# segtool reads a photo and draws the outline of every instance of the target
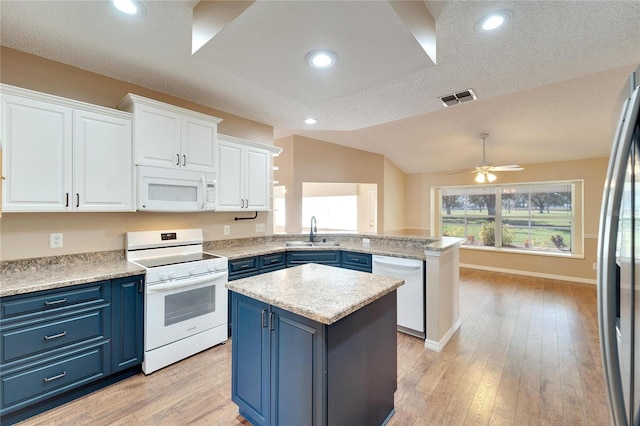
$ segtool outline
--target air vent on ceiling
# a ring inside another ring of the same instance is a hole
[[[468,89],[463,91],[456,93],[448,95],[442,96],[440,98],[444,106],[446,107],[450,106],[469,101],[476,100],[477,98],[475,94],[472,89]]]

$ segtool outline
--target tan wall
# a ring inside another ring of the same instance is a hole
[[[384,201],[384,233],[394,233],[406,228],[405,216],[406,214],[406,174],[392,162],[385,157],[384,160],[384,192],[385,196]]]
[[[294,135],[289,137],[275,140],[274,144],[293,153],[293,162],[289,157],[276,158],[276,163],[282,171],[289,165],[293,164],[293,176],[289,176],[292,180],[286,187],[286,233],[299,233],[302,229],[301,216],[302,182],[336,182],[359,183],[374,183],[378,185],[378,233],[383,232],[384,214],[384,192],[380,190],[384,185],[384,157],[381,155],[338,145],[300,136]],[[288,179],[285,175],[282,179],[276,178],[281,184]]]
[[[5,213],[0,220],[0,260],[6,260],[119,249],[124,249],[124,233],[128,231],[195,227],[204,229],[206,240],[258,236],[266,233],[255,233],[255,223],[265,223],[267,233],[271,233],[271,212],[260,213],[257,220],[235,222],[234,217],[247,215],[231,213],[198,213],[166,214],[137,212],[133,213]],[[0,48],[0,81],[3,83],[112,108],[129,92],[218,117],[224,120],[219,126],[219,132],[268,144],[273,144],[273,131],[272,127],[144,88],[5,47]],[[60,249],[49,249],[49,232],[62,232],[64,247]],[[222,235],[223,225],[231,225],[231,234],[227,236]]]
[[[459,259],[462,264],[476,265],[480,267],[531,272],[537,274],[544,274],[573,277],[588,281],[595,280],[596,273],[593,269],[593,264],[596,260],[597,240],[601,200],[608,158],[593,159],[525,165],[525,171],[509,173],[498,173],[498,183],[508,183],[582,179],[584,183],[584,259],[566,258],[485,251],[462,248]],[[473,184],[473,174],[424,173],[407,176],[407,199],[412,201],[407,206],[407,227],[421,231],[429,231],[431,218],[431,188],[435,187]]]

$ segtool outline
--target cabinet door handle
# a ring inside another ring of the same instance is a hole
[[[79,206],[79,193],[76,193],[76,208],[80,207]]]
[[[270,331],[274,331],[275,329],[275,314],[272,312],[270,312],[269,315],[269,329]]]
[[[52,377],[45,377],[44,380],[46,382],[50,382],[59,379],[60,379],[67,375],[66,371],[62,372],[62,373]]]
[[[177,158],[177,160],[176,165],[179,166],[180,164],[180,158],[179,154],[176,154]]]
[[[62,337],[66,336],[67,332],[68,331],[64,331],[64,332],[53,335],[45,336],[44,337],[45,340],[51,340]]]
[[[69,194],[67,191],[66,196],[66,202],[65,207],[69,207]]]
[[[186,166],[186,155],[183,155],[183,166]]]
[[[144,289],[144,282],[141,278],[138,283],[138,291],[139,293],[143,293]]]
[[[264,309],[261,314],[261,326],[262,328],[266,328],[267,326],[266,315],[267,311],[268,310]]]
[[[67,300],[67,298],[62,298],[64,299],[60,299],[52,301],[45,301],[44,304],[48,306],[51,305],[55,305],[65,303]]]

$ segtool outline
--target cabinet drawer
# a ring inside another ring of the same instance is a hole
[[[279,253],[266,255],[260,257],[260,268],[261,272],[267,272],[278,269],[283,269],[286,265],[286,252]]]
[[[229,275],[229,280],[238,279],[247,276],[251,275],[249,273],[258,271],[259,267],[258,257],[251,257],[242,259],[230,260],[228,265]]]
[[[3,375],[1,380],[2,392],[2,414],[29,405],[36,403],[46,398],[89,382],[108,374],[109,346],[107,343],[70,354],[64,357],[59,357],[48,362],[25,370],[17,371]]]
[[[368,272],[372,272],[372,258],[371,254],[354,252],[341,252],[341,265],[343,268],[352,269]]]
[[[37,354],[57,348],[92,339],[101,338],[106,336],[105,321],[108,317],[107,308],[102,308],[40,322],[17,327],[5,328],[0,332],[2,354],[2,363],[7,363],[19,358]]]
[[[3,298],[0,302],[1,309],[0,314],[0,319],[7,319],[23,315],[32,314],[44,313],[52,311],[56,309],[65,308],[93,302],[101,302],[109,299],[106,293],[110,288],[109,281],[102,281],[87,285],[63,290],[59,289],[51,291],[46,291],[11,297]]]
[[[313,263],[324,264],[334,266],[340,266],[340,251],[334,250],[320,250],[318,251],[315,250],[311,251],[293,251],[287,252],[287,266],[294,266],[307,263]]]

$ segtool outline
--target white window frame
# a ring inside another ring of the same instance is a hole
[[[491,247],[462,244],[461,248],[465,249],[513,253],[542,256],[567,257],[584,259],[584,180],[580,179],[568,180],[525,182],[486,185],[482,187],[493,191],[496,197],[495,232],[495,238],[496,246]],[[571,235],[572,243],[571,252],[540,251],[529,249],[502,247],[502,192],[495,189],[500,188],[505,188],[517,186],[534,186],[536,185],[570,185],[571,189],[572,205]],[[454,186],[431,187],[431,223],[432,235],[442,236],[442,221],[443,217],[442,194],[445,189],[457,189],[478,188],[478,185],[469,185],[463,186],[458,185]]]

